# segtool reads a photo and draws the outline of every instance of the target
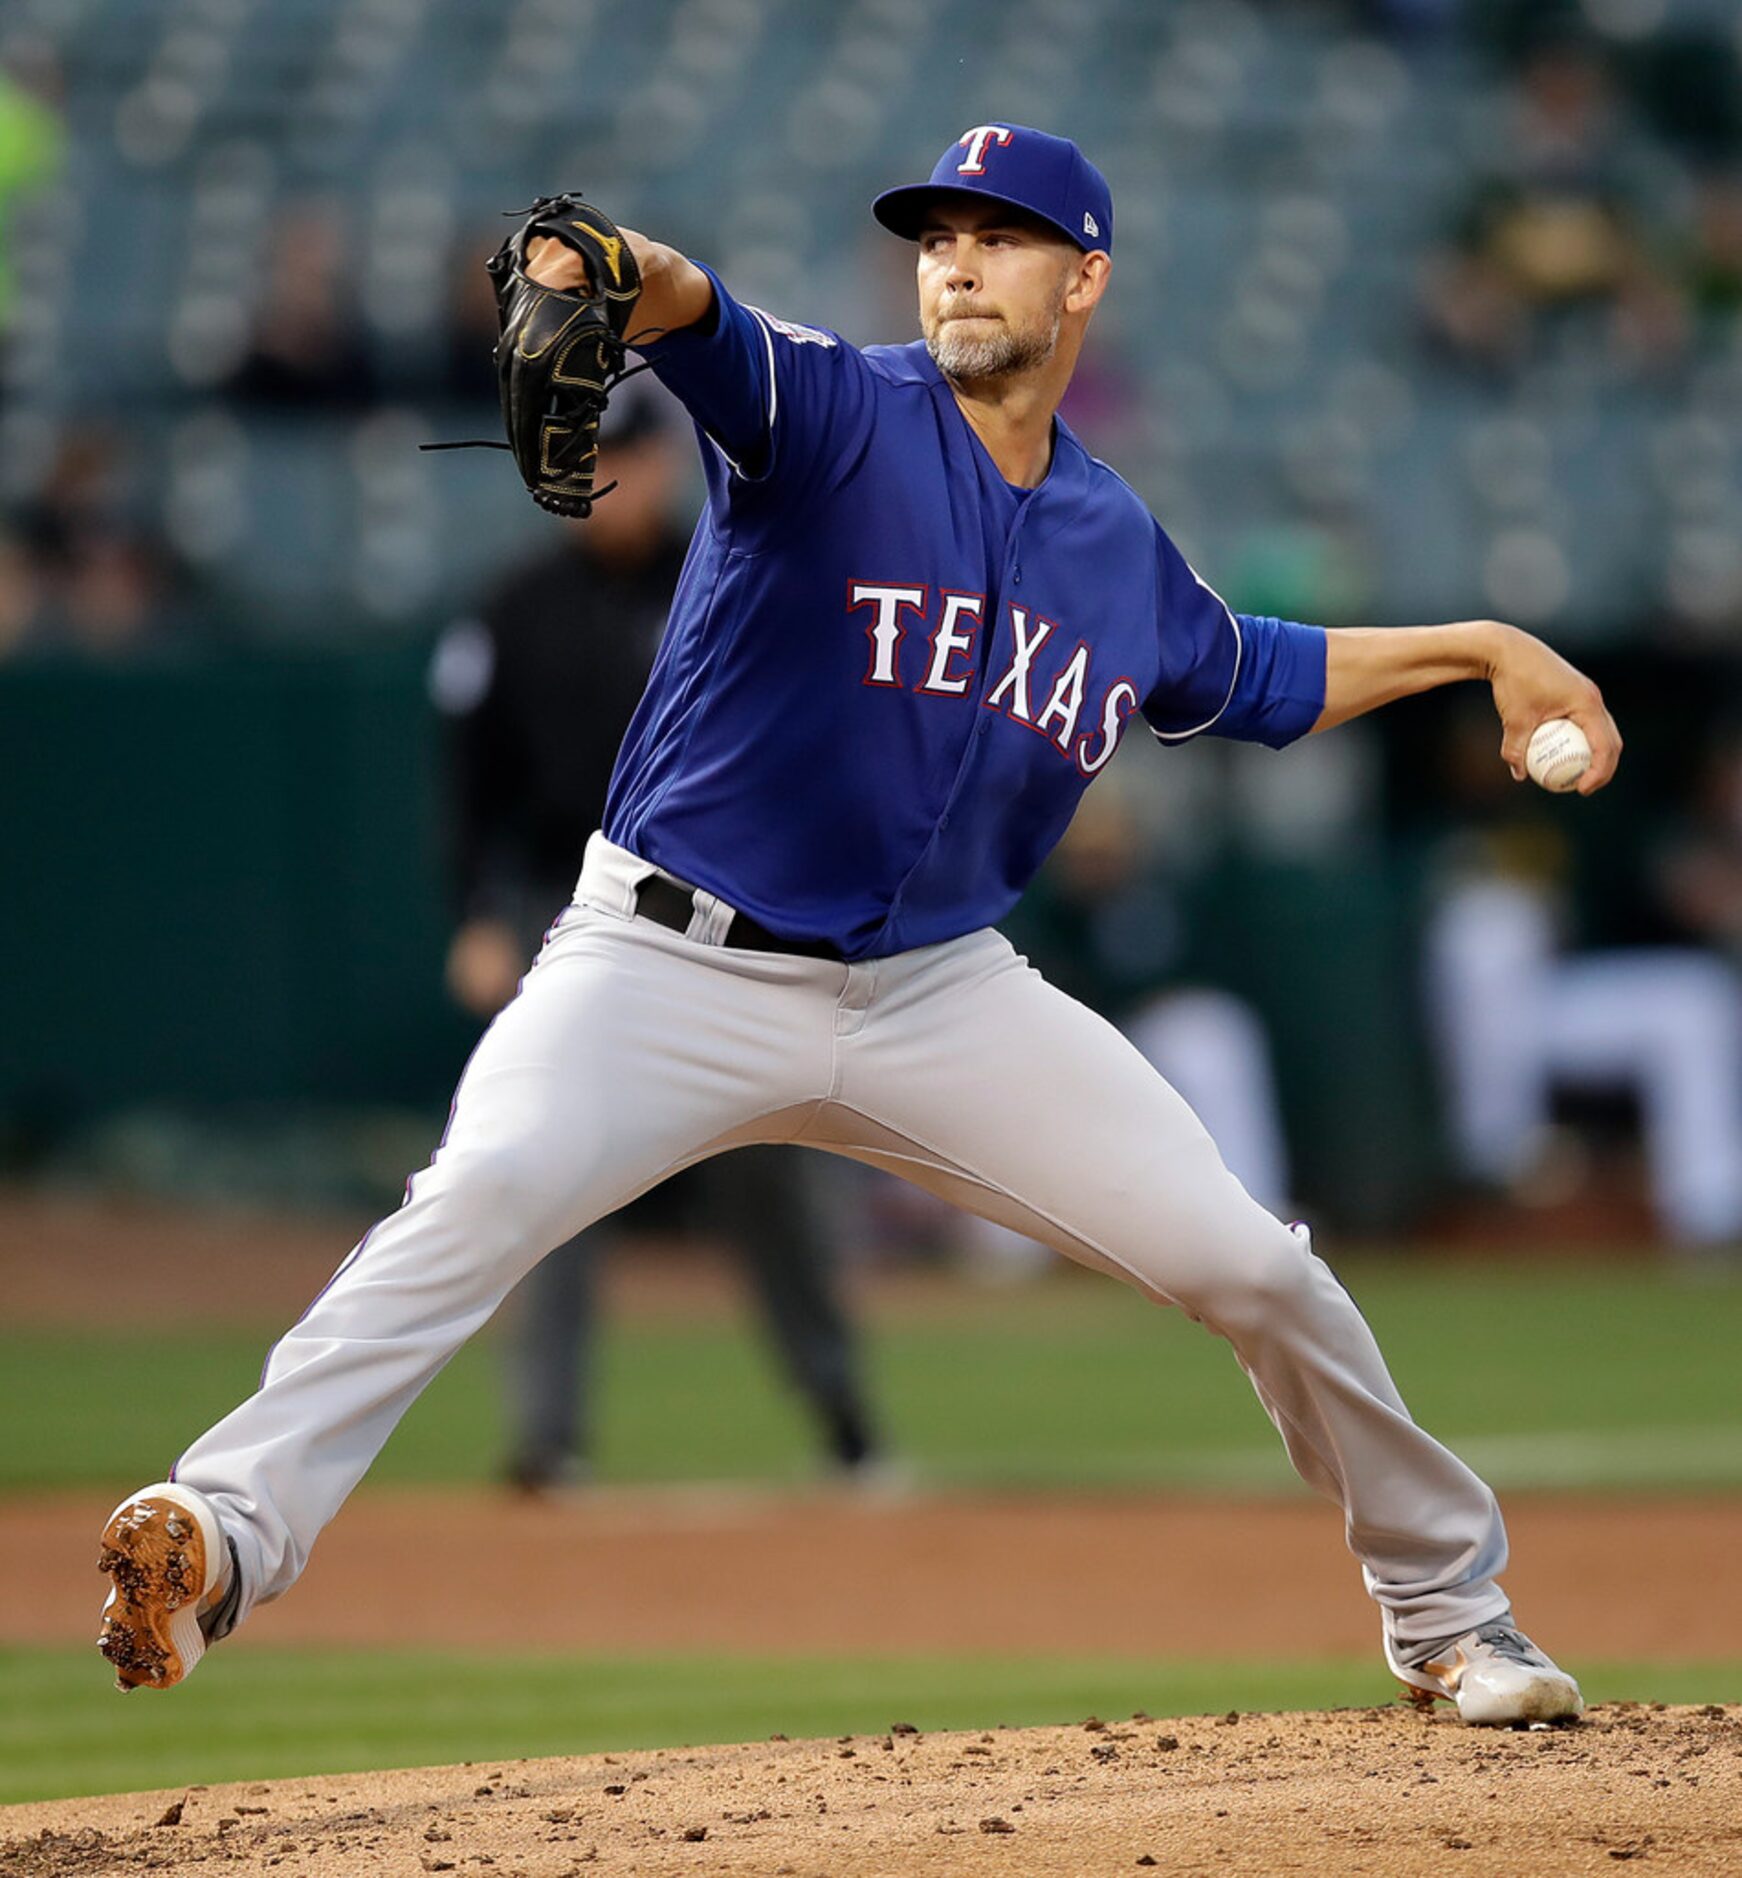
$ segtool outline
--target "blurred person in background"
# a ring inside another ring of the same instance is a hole
[[[11,534],[0,534],[0,662],[5,661],[25,646],[41,605],[41,593],[37,570],[32,557],[21,541]]]
[[[1581,949],[1572,940],[1571,856],[1546,800],[1495,789],[1489,779],[1491,734],[1475,713],[1460,713],[1445,771],[1457,796],[1459,825],[1441,844],[1438,888],[1428,918],[1424,955],[1431,1031],[1439,1053],[1454,1146],[1466,1174],[1505,1193],[1526,1191],[1549,1149],[1556,1092],[1626,1092],[1637,1104],[1651,1200],[1662,1229],[1676,1245],[1695,1255],[1742,1254],[1742,974],[1710,948],[1729,916],[1742,917],[1742,807],[1723,801],[1738,779],[1721,762],[1714,767],[1710,816],[1673,855],[1668,877],[1680,891],[1689,936],[1709,943]],[[1722,884],[1728,878],[1739,899],[1732,906]]]
[[[190,575],[164,536],[141,516],[134,469],[122,434],[92,422],[67,431],[38,490],[15,511],[11,578],[0,604],[0,647],[24,652],[75,651],[99,658],[115,658],[163,648],[179,639],[203,617]]]
[[[235,401],[260,407],[298,411],[340,412],[364,408],[376,400],[380,388],[351,284],[354,272],[340,208],[332,203],[305,200],[284,211],[275,228],[262,292],[244,355],[223,388]]]
[[[1742,973],[1742,724],[1733,724],[1713,738],[1698,771],[1688,806],[1665,841],[1656,871],[1661,907],[1674,928],[1690,942],[1706,946]]]
[[[1732,169],[1706,173],[1696,184],[1692,232],[1683,257],[1683,272],[1690,311],[1698,333],[1716,340],[1724,336],[1742,313],[1742,171]]]
[[[687,472],[687,455],[663,395],[641,386],[613,400],[601,442],[599,485],[619,484],[586,522],[565,522],[555,543],[505,576],[475,614],[447,629],[430,669],[432,695],[450,724],[454,872],[461,917],[449,949],[446,978],[454,998],[473,1015],[490,1019],[513,996],[545,928],[571,897],[581,849],[601,821],[612,765],[654,659],[688,543],[671,513]],[[700,1219],[742,1259],[779,1362],[812,1413],[828,1464],[848,1477],[870,1478],[879,1456],[852,1333],[811,1206],[804,1161],[788,1148],[754,1147],[731,1152],[676,1178]],[[606,1221],[556,1249],[523,1282],[508,1353],[513,1446],[504,1471],[516,1488],[539,1493],[579,1483],[589,1474],[592,1434],[587,1407],[600,1261],[622,1229]]]
[[[1424,276],[1424,312],[1429,333],[1455,360],[1488,370],[1514,370],[1557,344],[1593,343],[1616,364],[1651,365],[1680,350],[1684,332],[1681,300],[1644,233],[1652,212],[1626,129],[1624,109],[1593,46],[1556,32],[1530,50],[1500,111],[1500,154],[1465,197],[1448,244],[1429,259]]]
[[[498,230],[477,230],[455,244],[450,257],[442,349],[431,388],[458,402],[474,403],[496,413],[499,395],[493,352],[498,333],[498,312],[494,284],[484,264],[500,242]]]

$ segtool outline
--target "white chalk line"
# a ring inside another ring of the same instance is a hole
[[[1445,1438],[1447,1445],[1494,1486],[1516,1488],[1742,1487],[1742,1422],[1731,1424],[1604,1430],[1543,1431]],[[1279,1444],[1154,1455],[1084,1456],[1080,1464],[1054,1455],[1031,1467],[1012,1466],[1008,1457],[949,1455],[922,1469],[927,1484],[1024,1483],[1085,1486],[1153,1484],[1260,1491],[1286,1491],[1299,1486]]]

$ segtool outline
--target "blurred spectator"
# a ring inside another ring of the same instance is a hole
[[[1736,969],[1742,973],[1742,729],[1733,729],[1715,742],[1699,772],[1689,815],[1666,843],[1659,869],[1660,897],[1670,920],[1687,937],[1729,957]]]
[[[1500,1190],[1520,1191],[1546,1151],[1556,1091],[1625,1091],[1637,1101],[1654,1208],[1668,1236],[1685,1247],[1742,1249],[1742,975],[1702,948],[1661,946],[1585,951],[1569,946],[1568,858],[1552,803],[1514,786],[1493,758],[1493,723],[1475,711],[1458,722],[1449,773],[1461,787],[1467,819],[1443,847],[1439,890],[1428,918],[1425,960],[1429,1013],[1446,1085],[1453,1142],[1466,1173]]]
[[[26,645],[42,605],[41,585],[33,558],[22,542],[12,536],[0,534],[0,663]]]
[[[337,412],[368,406],[378,395],[377,379],[351,286],[344,224],[336,205],[308,201],[289,210],[279,222],[246,354],[224,387],[238,401],[264,407]]]
[[[670,512],[689,465],[663,395],[641,384],[613,398],[600,450],[599,483],[619,482],[587,521],[565,524],[555,545],[504,579],[473,618],[451,627],[436,648],[430,687],[451,726],[456,876],[461,917],[447,960],[450,991],[474,1015],[490,1017],[513,995],[542,929],[570,899],[587,836],[600,825],[613,761],[653,660],[686,548]],[[831,1465],[861,1477],[879,1459],[851,1334],[808,1203],[805,1157],[790,1149],[758,1145],[714,1158],[687,1179],[707,1231],[728,1241],[747,1268],[779,1359],[810,1408]],[[598,1261],[622,1227],[615,1221],[589,1229],[548,1256],[522,1286],[509,1362],[515,1445],[506,1465],[509,1480],[526,1491],[543,1491],[585,1478],[592,1442],[585,1407]]]
[[[45,187],[60,170],[64,153],[64,135],[57,105],[60,77],[49,54],[19,46],[9,48],[0,62],[0,336],[8,330],[16,284],[10,222],[16,199],[26,191]]]
[[[1614,361],[1652,363],[1678,351],[1683,333],[1679,299],[1641,234],[1642,205],[1621,105],[1595,52],[1575,41],[1560,38],[1530,53],[1503,108],[1499,138],[1502,154],[1465,200],[1449,247],[1429,258],[1423,281],[1428,330],[1457,359],[1492,370],[1519,366],[1557,340],[1591,330]]]
[[[457,401],[495,404],[498,393],[492,354],[499,330],[495,286],[484,265],[500,241],[500,232],[491,230],[481,232],[457,246],[450,276],[449,298],[441,390]]]
[[[121,437],[102,427],[85,426],[66,435],[38,492],[15,512],[16,534],[0,572],[0,651],[71,649],[100,657],[114,657],[165,645],[192,624],[197,606],[188,574],[163,537],[142,523],[130,498],[128,463]]]
[[[1691,239],[1685,264],[1685,281],[1692,314],[1703,330],[1733,325],[1742,311],[1742,173],[1730,171],[1703,176],[1697,185]]]

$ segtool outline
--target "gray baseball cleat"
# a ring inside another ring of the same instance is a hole
[[[1384,1641],[1386,1661],[1409,1695],[1424,1709],[1437,1697],[1453,1701],[1466,1724],[1496,1726],[1574,1720],[1582,1711],[1582,1697],[1576,1682],[1515,1627],[1509,1613],[1464,1634],[1411,1648],[1408,1659],[1401,1658],[1388,1633]]]
[[[116,1670],[116,1687],[125,1692],[137,1687],[168,1688],[185,1679],[201,1658],[208,1644],[229,1631],[239,1599],[240,1581],[233,1547],[206,1496],[176,1482],[160,1482],[143,1488],[121,1503],[111,1515],[102,1533],[99,1569],[113,1580],[103,1611],[98,1648]]]

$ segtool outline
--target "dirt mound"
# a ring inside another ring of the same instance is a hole
[[[12,1878],[219,1866],[237,1878],[274,1869],[281,1878],[489,1871],[493,1878],[577,1878],[592,1872],[815,1878],[1004,1874],[1031,1878],[1130,1871],[1347,1874],[1484,1878],[1607,1872],[1634,1858],[1682,1876],[1742,1870],[1742,1705],[1685,1709],[1610,1703],[1573,1728],[1503,1732],[1465,1729],[1446,1710],[1428,1718],[1401,1707],[1284,1716],[1259,1714],[926,1736],[896,1723],[886,1735],[320,1777],[0,1809],[0,1870]]]

